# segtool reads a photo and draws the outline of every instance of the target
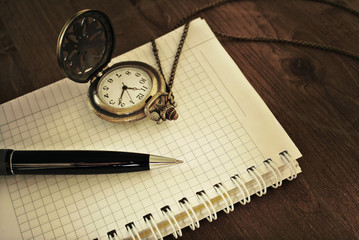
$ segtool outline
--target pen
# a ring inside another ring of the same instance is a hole
[[[81,150],[77,151],[69,150],[45,150],[41,151],[33,150],[24,150],[0,149],[0,175],[33,174],[99,174],[118,173],[149,170],[155,168],[173,166],[182,163],[183,161],[165,157],[147,154],[125,152],[113,151],[95,151]]]

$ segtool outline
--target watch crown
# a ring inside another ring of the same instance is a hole
[[[178,119],[178,114],[175,108],[173,107],[171,107],[167,109],[166,114],[166,119],[170,120],[174,120]]]

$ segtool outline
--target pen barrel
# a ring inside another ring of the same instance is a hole
[[[99,174],[118,173],[138,171],[149,170],[149,155],[145,154],[130,153],[126,152],[104,151],[13,151],[10,161],[10,172],[13,174]]]

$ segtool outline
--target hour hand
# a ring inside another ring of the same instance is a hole
[[[122,101],[122,98],[125,91],[125,89],[122,89],[121,95],[120,96],[118,105],[121,105]]]

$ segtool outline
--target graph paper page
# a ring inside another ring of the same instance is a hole
[[[250,178],[246,171],[248,167],[262,166],[265,159],[271,157],[279,166],[278,153],[284,150],[289,150],[294,158],[300,157],[300,153],[215,37],[205,21],[198,19],[191,23],[189,31],[177,69],[173,92],[178,103],[179,118],[175,121],[167,121],[159,125],[147,119],[135,123],[117,124],[104,121],[90,111],[87,101],[88,85],[75,83],[67,79],[62,80],[0,106],[0,148],[24,149],[107,150],[113,150],[148,153],[181,159],[185,162],[179,166],[142,172],[119,174],[75,176],[49,175],[23,175],[0,177],[1,200],[7,200],[9,206],[1,206],[1,213],[11,209],[14,221],[9,221],[5,214],[0,214],[0,224],[7,231],[0,234],[7,239],[20,239],[11,233],[18,231],[22,239],[108,239],[106,233],[114,229],[120,237],[127,237],[126,223],[134,222],[139,230],[147,228],[142,216],[151,213],[158,222],[164,219],[160,209],[168,205],[176,215],[181,210],[177,202],[186,196],[193,205],[198,204],[196,192],[203,190],[211,197],[216,195],[213,185],[219,183],[231,187],[230,177],[236,174],[241,174],[245,180]],[[183,28],[180,28],[156,40],[165,76],[169,75],[173,60]],[[145,62],[156,67],[150,43],[114,59],[112,63],[128,60],[136,60]]]

